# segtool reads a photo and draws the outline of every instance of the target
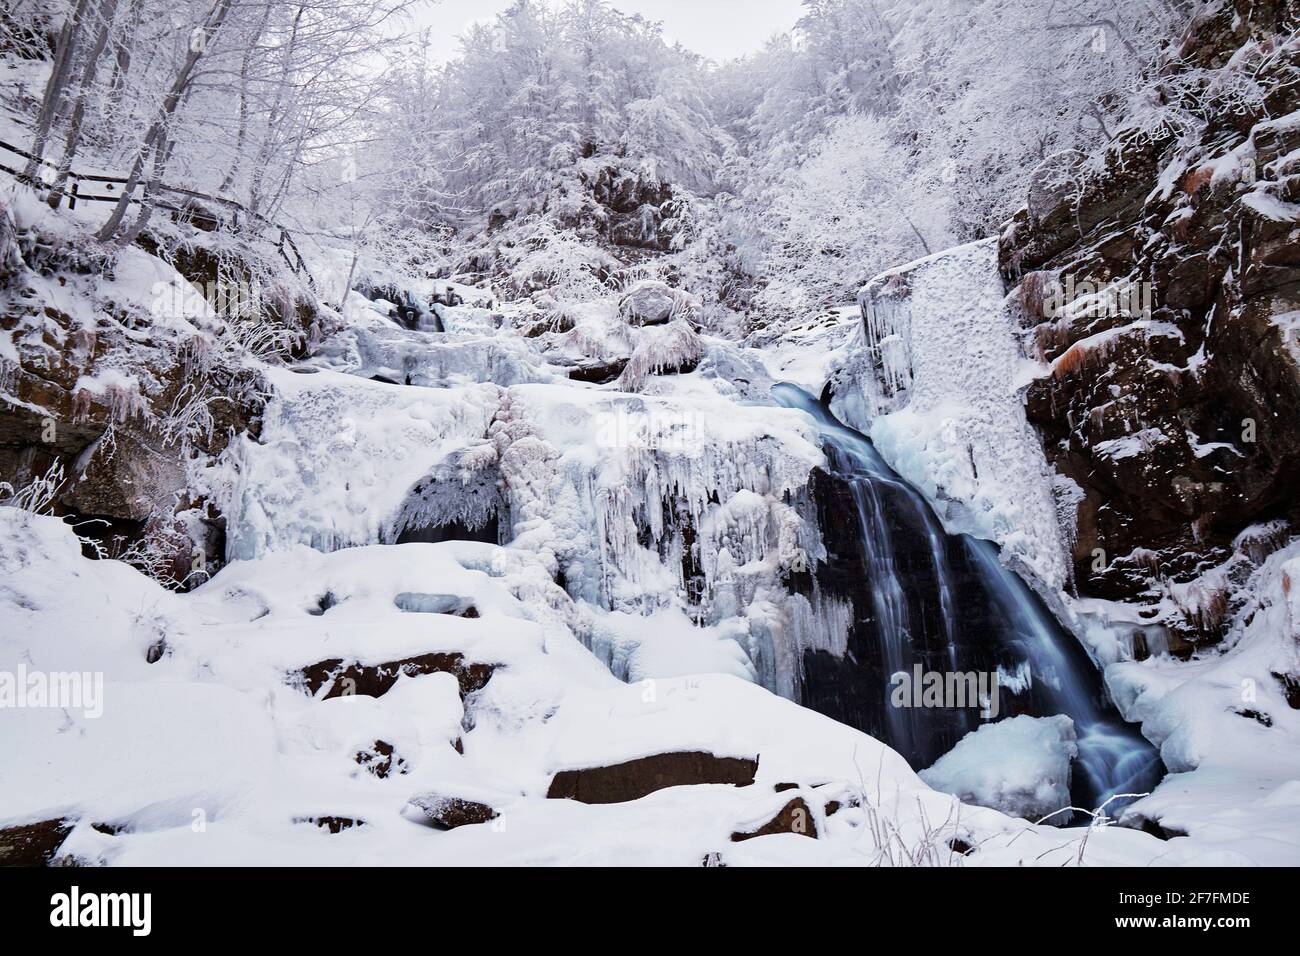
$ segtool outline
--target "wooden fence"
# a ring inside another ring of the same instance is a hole
[[[278,232],[277,250],[295,274],[304,276],[310,286],[315,289],[315,284],[302,256],[289,231],[258,213],[251,212],[239,202],[186,189],[159,184],[153,187],[156,193],[213,204],[231,212],[233,223],[237,228],[240,215]],[[70,209],[75,209],[78,202],[119,202],[127,180],[121,177],[81,174],[70,170],[66,175],[67,184],[56,188],[52,183],[34,182],[24,176],[21,168],[15,169],[0,161],[0,170],[11,175],[18,181],[66,197]],[[193,205],[185,205],[155,196],[154,205],[177,216],[187,215],[192,218],[196,210]],[[49,161],[36,158],[26,151],[0,140],[0,151],[18,156],[27,161],[35,160],[39,165],[57,172],[58,167]],[[133,193],[127,201],[138,204],[142,199]]]

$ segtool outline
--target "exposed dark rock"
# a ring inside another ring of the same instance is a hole
[[[404,774],[408,772],[407,761],[397,753],[392,745],[382,740],[376,740],[369,749],[357,752],[353,758],[365,771],[381,779],[386,778],[391,773]]]
[[[1300,710],[1300,678],[1293,675],[1276,673],[1272,675],[1282,686],[1283,692],[1289,706],[1293,709]]]
[[[333,815],[325,815],[323,816],[301,817],[294,818],[294,823],[309,823],[323,829],[327,829],[330,834],[337,834],[345,830],[366,825],[365,820]]]
[[[584,204],[580,216],[584,227],[593,228],[611,243],[622,246],[665,252],[671,249],[672,231],[665,227],[663,211],[673,199],[671,186],[651,176],[641,174],[629,168],[611,163],[592,172],[582,172],[582,181],[589,197],[589,204]]]
[[[1233,712],[1238,715],[1248,719],[1252,719],[1264,727],[1268,728],[1273,726],[1273,718],[1268,714],[1252,709],[1238,709]]]
[[[596,384],[607,384],[617,380],[627,366],[628,359],[624,357],[605,361],[596,361],[573,366],[567,369],[567,375],[570,380]]]
[[[100,285],[95,293],[99,311],[92,326],[57,309],[34,277],[53,274],[90,285],[113,273],[113,260],[100,246],[44,236],[33,230],[14,232],[7,210],[0,209],[0,330],[13,336],[18,361],[0,360],[0,382],[8,398],[0,402],[0,480],[19,488],[59,467],[63,478],[49,510],[76,523],[78,533],[94,543],[87,556],[121,557],[171,587],[186,588],[202,582],[224,562],[222,518],[207,502],[192,500],[186,488],[188,456],[221,454],[233,434],[257,434],[268,385],[223,325],[185,334],[169,323],[157,323],[135,303],[115,300],[112,287]],[[171,262],[201,288],[232,277],[233,257],[204,252],[201,242],[183,248],[146,235],[140,244]],[[259,322],[282,325],[287,336],[306,341],[308,316],[285,306],[275,295],[260,298]]]
[[[409,802],[409,806],[416,808],[434,825],[443,829],[452,829],[462,826],[486,823],[498,817],[499,813],[487,804],[459,797],[436,793],[425,793],[412,798]]]
[[[531,312],[518,320],[521,335],[527,338],[535,338],[548,333],[557,333],[562,334],[571,331],[576,326],[572,316],[562,310],[552,309],[542,309],[535,312]]]
[[[1165,826],[1157,820],[1138,814],[1129,813],[1121,817],[1119,824],[1127,828],[1137,829],[1156,837],[1161,840],[1168,840],[1187,836],[1187,832],[1174,828]]]
[[[395,543],[437,543],[447,541],[478,541],[497,545],[500,541],[498,517],[494,511],[482,525],[472,527],[462,522],[454,521],[437,525],[420,525],[404,528],[397,536]]]
[[[954,836],[947,841],[947,844],[952,851],[960,855],[966,855],[973,851],[974,847],[961,837]]]
[[[316,617],[324,614],[338,603],[337,599],[331,591],[327,591],[319,597],[315,605],[306,612]]]
[[[457,679],[462,697],[484,687],[499,664],[467,663],[462,653],[454,652],[425,654],[400,660],[374,664],[347,662],[340,658],[331,658],[307,666],[290,676],[311,695],[327,699],[351,694],[379,697],[388,692],[402,675],[410,677],[439,672],[452,673]]]
[[[791,833],[816,838],[818,834],[816,824],[809,807],[802,797],[796,797],[785,804],[772,819],[755,830],[742,832],[733,832],[730,839],[734,842],[739,842],[757,837],[781,833]]]
[[[728,784],[736,786],[747,786],[753,783],[758,764],[757,759],[718,757],[708,752],[687,751],[661,753],[612,765],[560,771],[553,778],[547,793],[548,798],[574,799],[591,805],[631,801],[668,787],[704,784]]]
[[[61,818],[47,820],[0,829],[0,866],[40,866],[49,864],[72,829],[75,821]]]
[[[1300,309],[1300,224],[1293,213],[1300,191],[1300,127],[1276,120],[1300,107],[1294,55],[1264,56],[1295,27],[1294,5],[1283,0],[1234,0],[1199,14],[1157,84],[1186,79],[1189,68],[1213,71],[1200,87],[1206,126],[1190,147],[1168,131],[1123,130],[1108,148],[1101,168],[1079,167],[1068,191],[1031,189],[1029,206],[1014,218],[1000,239],[1002,272],[1016,285],[1025,329],[1053,372],[1029,386],[1026,408],[1052,465],[1080,488],[1072,553],[1079,594],[1157,606],[1162,595],[1156,580],[1185,584],[1233,557],[1233,538],[1250,526],[1278,520],[1300,528],[1300,372],[1293,337],[1273,317]],[[1226,590],[1193,607],[1178,609],[1151,623],[1167,631],[1169,650],[1181,656],[1222,637],[1235,609]],[[1132,284],[1134,301],[1069,316],[1056,307],[1085,281],[1101,287]],[[1263,93],[1255,104],[1217,107],[1210,77],[1229,90],[1244,70]]]

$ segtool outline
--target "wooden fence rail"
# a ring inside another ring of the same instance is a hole
[[[0,170],[9,174],[21,183],[63,196],[68,199],[70,209],[75,209],[78,202],[119,202],[128,179],[120,177],[85,174],[69,171],[66,175],[69,185],[56,187],[52,184],[25,177],[22,169],[14,169],[0,161]],[[240,215],[279,232],[275,248],[296,275],[302,275],[314,290],[315,284],[301,253],[288,230],[262,215],[251,211],[237,201],[182,188],[160,184],[153,187],[156,192],[214,204],[232,212],[234,225],[238,226]],[[58,172],[58,166],[44,159],[36,157],[22,149],[0,140],[0,149]],[[194,208],[155,198],[154,205],[177,215],[193,215]],[[81,189],[82,183],[97,184],[103,193],[86,192]],[[140,197],[132,194],[127,201],[138,204],[142,201]]]

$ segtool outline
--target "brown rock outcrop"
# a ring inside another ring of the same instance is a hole
[[[314,697],[324,688],[323,700],[347,695],[382,696],[404,675],[410,677],[440,672],[449,673],[456,677],[462,697],[485,686],[496,668],[495,664],[467,662],[463,654],[456,652],[435,652],[376,664],[368,664],[355,661],[346,662],[341,658],[326,659],[302,668],[290,676]]]
[[[1081,594],[1146,604],[1152,624],[1164,628],[1176,653],[1219,638],[1229,614],[1227,576],[1195,605],[1169,610],[1167,583],[1191,581],[1248,553],[1236,539],[1251,526],[1300,527],[1300,253],[1300,51],[1293,3],[1238,1],[1199,16],[1155,83],[1170,116],[1194,117],[1203,126],[1195,143],[1174,137],[1172,123],[1121,132],[1105,151],[1100,169],[1082,163],[1056,175],[1057,188],[1037,188],[1000,238],[1003,274],[1017,287],[1023,325],[1051,372],[1029,387],[1027,409],[1055,469],[1077,485],[1073,553],[1075,580]]]
[[[810,808],[802,797],[796,797],[786,803],[770,821],[751,831],[732,832],[731,839],[735,843],[758,837],[782,833],[789,833],[818,838],[818,830]]]

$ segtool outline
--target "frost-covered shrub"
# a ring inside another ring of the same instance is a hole
[[[622,390],[636,392],[642,390],[651,375],[685,372],[694,369],[704,354],[703,342],[686,321],[678,319],[663,327],[644,331],[638,337],[636,347],[617,383]]]
[[[517,245],[502,249],[503,265],[507,274],[507,283],[517,294],[528,295],[545,289],[558,299],[579,299],[599,296],[607,292],[606,279],[619,266],[615,259],[596,245],[582,240],[574,232],[558,228],[546,220],[536,220],[520,227]]]
[[[57,458],[43,475],[35,476],[25,485],[19,488],[8,482],[0,481],[0,506],[12,507],[35,514],[51,514],[53,504],[65,482],[63,466]]]

